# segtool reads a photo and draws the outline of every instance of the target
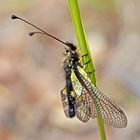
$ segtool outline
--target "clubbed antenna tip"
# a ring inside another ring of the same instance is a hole
[[[18,17],[14,15],[13,16],[12,14],[11,19],[18,19]]]
[[[30,31],[29,36],[33,36],[34,34],[35,33],[31,32]]]
[[[45,36],[45,33],[41,32],[31,32],[30,31],[29,36],[33,36],[35,34],[44,34]]]

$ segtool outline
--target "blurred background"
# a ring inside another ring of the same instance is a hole
[[[19,21],[10,19],[11,15],[15,14],[22,17],[63,40],[72,42],[77,45],[77,43],[66,0],[6,0],[4,1],[0,0],[1,3],[0,8],[0,140],[55,140],[59,139],[76,140],[99,140],[97,124],[96,120],[91,120],[85,124],[76,119],[67,119],[64,114],[61,101],[60,94],[61,89],[65,86],[65,80],[62,65],[64,46],[58,42],[44,36],[38,35],[32,37],[28,37],[28,33],[36,30],[30,26]],[[140,0],[79,0],[79,5],[89,44],[96,70],[97,80],[97,85],[106,95],[117,103],[123,109],[127,116],[128,120],[128,126],[123,129],[118,129],[105,125],[106,134],[108,140],[140,140],[140,108],[140,51]]]

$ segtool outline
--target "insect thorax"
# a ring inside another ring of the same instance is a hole
[[[79,62],[79,54],[78,54],[76,46],[75,46],[72,44],[68,44],[68,46],[69,47],[65,48],[65,51],[64,56],[65,54],[64,62],[63,63],[65,71],[67,69],[72,69],[75,64],[77,65]]]

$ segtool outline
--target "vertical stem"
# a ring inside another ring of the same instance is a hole
[[[91,62],[87,64],[86,71],[87,72],[95,71],[94,68],[92,61],[91,56],[88,45],[84,31],[82,24],[82,23],[81,19],[78,5],[77,0],[68,0],[68,4],[70,13],[72,18],[73,23],[76,34],[76,35],[78,42],[79,47],[82,54],[84,55],[85,54],[89,54],[83,59],[83,63],[89,61],[87,60],[91,60]],[[104,131],[104,126],[102,118],[97,118],[98,123],[98,127],[101,140],[106,140],[105,129]],[[95,73],[92,72],[89,76],[93,84],[96,86],[96,78]]]

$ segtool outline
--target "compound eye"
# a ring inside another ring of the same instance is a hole
[[[68,53],[70,51],[66,49],[66,53]]]

